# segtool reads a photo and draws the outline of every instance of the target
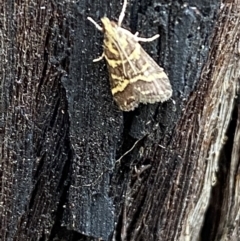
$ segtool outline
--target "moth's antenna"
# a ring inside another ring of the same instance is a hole
[[[118,22],[118,26],[120,27],[124,18],[127,5],[127,0],[124,0],[122,10],[120,14]]]
[[[103,32],[103,28],[98,24],[96,24],[98,23],[91,18],[92,17],[87,17],[88,20],[93,23],[98,30],[102,32]]]

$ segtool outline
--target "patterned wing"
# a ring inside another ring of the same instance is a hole
[[[120,27],[114,22],[111,22],[107,17],[101,19],[104,27],[104,55],[107,62],[110,76],[110,83],[113,96],[120,109],[124,111],[130,111],[137,107],[139,103],[148,103],[163,102],[169,99],[172,94],[172,89],[168,78],[162,68],[158,66],[154,60],[146,53],[138,42],[136,36],[127,30]]]
[[[169,80],[163,69],[164,68],[159,67],[153,59],[141,48],[141,55],[145,57],[135,61],[135,66],[138,66],[139,70],[139,73],[130,79],[130,84],[134,85],[134,92],[139,98],[140,103],[148,103],[163,102],[169,99],[172,95],[172,88]],[[142,65],[141,70],[139,69]]]

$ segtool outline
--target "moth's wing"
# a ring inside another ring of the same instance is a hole
[[[129,84],[128,84],[123,91],[116,92],[113,96],[114,99],[119,107],[122,111],[129,111],[133,110],[138,106],[140,102],[139,95],[137,94],[136,93],[133,85]]]
[[[128,57],[134,49],[137,42],[133,40],[133,35],[127,30],[117,27],[115,34],[110,36],[108,35],[105,36],[104,45],[104,54],[107,64],[109,74],[111,90],[114,99],[117,104],[121,110],[126,111],[130,111],[136,108],[139,104],[139,95],[135,93],[135,88],[130,84],[130,79],[133,74],[138,72],[133,65],[131,58]]]
[[[172,88],[169,80],[163,69],[164,68],[159,67],[156,63],[141,47],[140,51],[142,57],[138,59],[131,59],[131,62],[134,66],[134,71],[132,70],[130,65],[126,62],[125,64],[126,76],[118,74],[122,77],[119,79],[119,91],[115,91],[117,92],[112,94],[120,109],[124,111],[129,111],[134,109],[141,103],[145,104],[150,103],[163,102],[169,99],[172,95]]]
[[[130,83],[134,88],[135,95],[137,95],[140,102],[143,103],[148,103],[163,102],[169,99],[172,95],[172,88],[169,80],[163,69],[159,66],[157,64],[141,47],[141,52],[142,58],[135,61],[135,65],[139,70],[138,74],[134,76],[134,77],[130,79]]]

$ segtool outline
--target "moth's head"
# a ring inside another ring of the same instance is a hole
[[[101,21],[103,25],[103,28],[104,32],[112,35],[114,34],[114,30],[117,26],[117,23],[113,22],[115,21],[110,21],[109,18],[105,17],[101,18]]]

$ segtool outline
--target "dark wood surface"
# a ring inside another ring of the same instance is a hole
[[[129,1],[123,25],[134,33],[139,30],[140,36],[149,37],[159,32],[160,38],[154,42],[143,44],[143,48],[167,73],[173,88],[173,99],[162,104],[140,105],[134,112],[124,113],[118,109],[111,95],[106,65],[104,61],[93,63],[93,59],[101,55],[103,37],[86,18],[90,16],[97,21],[106,14],[111,19],[117,19],[121,9],[121,1],[21,1],[0,1],[1,50],[0,125],[1,150],[0,167],[0,241],[23,240],[97,240],[136,241],[205,240],[239,240],[239,196],[240,102],[239,98],[240,54],[239,34],[240,30],[240,17],[239,0],[225,1],[220,5],[220,0],[200,1]]]

